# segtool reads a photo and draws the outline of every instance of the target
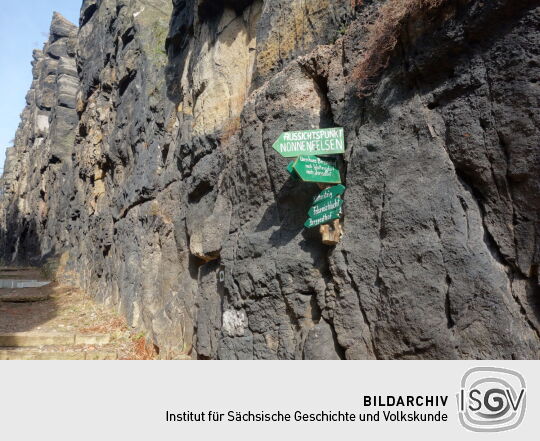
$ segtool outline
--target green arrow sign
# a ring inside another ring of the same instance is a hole
[[[313,204],[316,204],[322,201],[330,198],[334,198],[344,193],[345,189],[345,186],[341,185],[335,185],[335,186],[328,188],[323,191],[314,199]]]
[[[294,163],[296,161],[292,161],[288,164],[287,169],[287,170],[291,175],[294,174],[294,167],[293,169]]]
[[[289,157],[338,154],[343,154],[345,150],[344,133],[343,128],[332,128],[330,129],[322,129],[301,131],[285,132],[281,134],[277,141],[273,144],[273,148],[284,157]]]
[[[308,215],[312,218],[319,216],[328,212],[333,211],[340,208],[343,204],[343,200],[336,198],[328,199],[314,206],[309,210]]]
[[[289,173],[293,179],[298,181],[300,179],[293,167],[295,162],[296,161],[291,161],[286,168]]]
[[[339,219],[341,214],[341,208],[333,211],[328,212],[320,216],[314,218],[310,218],[306,221],[304,225],[306,228],[310,228],[324,224],[329,222],[335,219]]]
[[[315,156],[301,156],[293,163],[293,168],[303,181],[308,182],[335,183],[339,183],[341,182],[339,170],[335,166],[335,161],[329,160],[328,159],[324,160]]]

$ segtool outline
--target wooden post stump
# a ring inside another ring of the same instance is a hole
[[[322,237],[322,244],[329,245],[333,246],[337,244],[340,240],[343,234],[342,226],[339,219],[335,219],[331,224],[321,225],[320,230]]]
[[[330,226],[330,224],[321,225],[319,228],[322,236],[322,243],[326,245],[334,246],[339,242],[343,234],[343,230],[339,219],[335,219]],[[318,186],[321,191],[333,186],[332,184],[318,183]]]

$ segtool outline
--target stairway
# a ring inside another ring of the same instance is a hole
[[[70,332],[49,332],[31,331],[29,332],[7,333],[0,334],[0,360],[114,360],[119,357],[115,350],[99,348],[110,343],[112,337],[108,334],[78,334]]]
[[[126,358],[126,352],[129,348],[129,336],[110,325],[113,315],[92,301],[81,292],[45,280],[37,268],[0,268],[0,335],[0,360],[113,360]]]

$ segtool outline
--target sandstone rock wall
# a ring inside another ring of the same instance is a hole
[[[188,353],[195,358],[247,359],[438,358],[539,358],[540,350],[539,233],[539,75],[540,6],[536,0],[444,1],[439,8],[420,10],[399,24],[398,43],[369,96],[359,99],[354,70],[369,40],[369,24],[376,20],[385,1],[269,0],[84,0],[76,48],[79,94],[60,93],[57,70],[51,79],[36,52],[35,78],[27,110],[4,172],[5,195],[1,202],[3,260],[18,261],[62,255],[62,275],[102,300],[117,306],[132,326],[142,329],[166,358]],[[290,180],[286,162],[270,146],[283,130],[344,126],[347,148],[341,166],[347,190],[344,196],[344,237],[336,247],[322,245],[319,231],[302,228],[316,186]],[[77,108],[78,121],[65,130],[53,125],[56,111]],[[47,112],[48,132],[38,128],[36,113]],[[37,225],[31,233],[38,247],[27,245],[25,225]],[[50,189],[41,202],[39,188]],[[71,60],[75,50],[69,49],[63,59]],[[57,40],[65,43],[73,41],[70,34]],[[44,101],[67,103],[42,107]]]
[[[78,121],[75,109],[75,99],[78,88],[78,79],[75,60],[75,51],[77,28],[56,13],[52,20],[49,39],[42,50],[34,50],[32,66],[33,81],[26,98],[27,105],[21,116],[21,122],[15,137],[14,147],[8,150],[3,178],[5,194],[0,205],[0,212],[2,220],[0,239],[3,260],[9,263],[19,263],[23,261],[37,262],[68,242],[69,234],[66,228],[69,200],[73,178],[72,153],[74,149],[75,131]]]

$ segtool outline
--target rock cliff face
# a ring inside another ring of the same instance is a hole
[[[2,257],[8,264],[59,259],[59,277],[116,306],[134,327],[144,330],[165,359],[183,354],[202,359],[483,358],[538,358],[540,354],[539,230],[540,186],[539,75],[540,5],[534,0],[394,0],[410,9],[394,26],[398,43],[390,53],[389,61],[371,80],[371,93],[361,99],[355,69],[367,52],[375,26],[388,12],[386,1],[310,0],[84,0],[79,32],[55,15],[46,49],[35,52],[34,79],[14,148],[9,151],[3,179],[4,193],[0,203]],[[344,234],[337,247],[322,245],[319,231],[302,228],[316,185],[293,181],[285,169],[287,162],[270,147],[282,131],[337,126],[345,128],[347,148],[341,166],[345,183]]]
[[[73,175],[72,153],[74,149],[75,133],[78,122],[75,104],[79,83],[75,59],[77,28],[59,15],[55,14],[52,21],[49,39],[42,51],[34,50],[32,63],[33,81],[26,98],[27,105],[21,116],[21,122],[15,137],[15,146],[8,150],[2,181],[5,193],[0,203],[0,240],[2,258],[9,264],[48,255],[67,245],[70,234],[65,230]]]

